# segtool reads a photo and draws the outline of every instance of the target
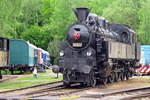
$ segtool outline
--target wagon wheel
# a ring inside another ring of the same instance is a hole
[[[90,85],[91,87],[95,87],[97,82],[96,79],[94,71],[91,71],[89,77],[90,81]]]
[[[106,77],[102,79],[102,82],[105,86],[107,84],[108,80],[108,78]]]
[[[115,72],[115,82],[118,82],[119,81],[119,77],[117,72]]]
[[[11,68],[10,70],[12,75],[14,75],[14,68]]]
[[[108,81],[111,83],[113,83],[115,79],[115,74],[112,72],[110,76],[108,77]]]
[[[124,81],[125,77],[125,76],[124,72],[121,72],[121,78],[120,76],[121,81]]]
[[[0,79],[2,79],[2,75],[0,70]]]

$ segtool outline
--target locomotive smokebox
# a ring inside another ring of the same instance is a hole
[[[86,8],[74,8],[73,10],[77,18],[79,23],[84,23],[82,22],[86,21],[88,15],[90,11],[90,9]]]

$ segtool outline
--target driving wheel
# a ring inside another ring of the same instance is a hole
[[[113,83],[115,78],[115,74],[112,72],[110,76],[108,77],[108,81],[111,83]]]
[[[115,72],[115,82],[118,82],[119,80],[118,72]]]
[[[107,84],[108,78],[106,77],[102,79],[102,82],[105,86]]]

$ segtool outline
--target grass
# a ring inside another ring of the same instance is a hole
[[[9,90],[18,89],[16,88],[21,88],[25,87],[32,86],[40,84],[48,83],[62,80],[62,76],[59,76],[59,78],[56,78],[56,77],[52,75],[51,76],[48,74],[52,73],[51,70],[47,70],[49,71],[46,71],[46,73],[38,73],[38,77],[37,79],[33,78],[33,74],[22,76],[24,77],[17,78],[10,81],[4,82],[5,83],[0,83],[0,91]]]
[[[10,71],[6,71],[2,70],[1,73],[2,71],[2,75],[11,75],[11,72]],[[19,71],[14,71],[14,74],[19,74],[21,72]]]

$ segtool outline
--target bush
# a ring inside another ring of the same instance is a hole
[[[54,39],[50,41],[48,45],[48,49],[47,49],[51,57],[52,63],[53,64],[57,64],[58,57],[59,53],[60,41],[58,39]]]

